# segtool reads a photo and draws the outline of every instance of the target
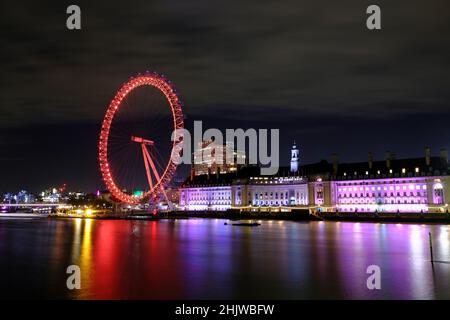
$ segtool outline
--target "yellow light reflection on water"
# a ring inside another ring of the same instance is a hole
[[[72,221],[74,221],[74,233],[72,245],[72,263],[77,264],[78,264],[80,252],[80,245],[81,231],[82,219],[80,218],[76,218]]]
[[[74,233],[72,249],[72,263],[80,267],[81,277],[81,291],[76,290],[75,294],[79,297],[83,294],[90,285],[92,268],[92,233],[93,219],[84,218],[86,219],[78,218],[74,218]]]
[[[92,263],[92,227],[93,219],[84,219],[83,239],[82,240],[80,258],[80,267],[82,276],[85,280],[85,282],[90,278],[89,276],[91,271]]]

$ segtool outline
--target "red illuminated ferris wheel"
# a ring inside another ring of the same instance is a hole
[[[182,133],[184,125],[182,109],[182,104],[172,84],[163,76],[154,72],[146,72],[130,79],[119,89],[109,105],[101,129],[99,145],[99,161],[103,180],[114,199],[120,202],[130,204],[136,204],[146,201],[156,201],[165,195],[165,189],[174,176],[177,165],[173,158],[178,156],[176,147],[183,139]]]

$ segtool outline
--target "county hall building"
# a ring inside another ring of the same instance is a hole
[[[326,161],[305,165],[300,165],[299,148],[294,144],[291,151],[291,166],[281,168],[276,176],[261,176],[259,166],[236,166],[231,170],[221,170],[220,166],[210,164],[214,169],[214,173],[210,170],[205,174],[205,164],[202,164],[202,174],[196,174],[194,165],[190,177],[180,189],[180,209],[190,211],[224,211],[230,209],[239,209],[245,211],[290,211],[294,209],[307,209],[311,212],[400,212],[405,213],[448,212],[450,201],[450,168],[446,150],[442,149],[439,156],[432,156],[429,148],[425,149],[424,157],[397,160],[394,154],[387,152],[383,161],[375,161],[369,152],[367,162],[353,163],[339,163],[338,155],[333,155],[331,162]]]

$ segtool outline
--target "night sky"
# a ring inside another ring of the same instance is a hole
[[[0,192],[26,189],[35,192],[47,187],[67,183],[69,189],[91,191],[103,188],[97,161],[97,140],[104,113],[116,91],[130,76],[146,70],[156,70],[166,75],[176,86],[184,102],[187,128],[196,120],[204,120],[204,128],[279,128],[281,132],[281,161],[287,166],[292,140],[296,140],[300,148],[303,164],[330,158],[332,153],[339,152],[341,161],[365,161],[370,150],[381,160],[388,149],[402,157],[422,157],[424,146],[430,146],[434,155],[443,147],[450,149],[450,4],[449,0],[343,1],[324,0],[260,1],[171,0],[155,1],[102,1],[3,1],[0,10],[1,51],[0,104]],[[366,28],[366,7],[376,2],[382,9],[382,30],[370,31]],[[82,30],[70,31],[66,28],[66,7],[71,4],[80,5],[82,13]]]

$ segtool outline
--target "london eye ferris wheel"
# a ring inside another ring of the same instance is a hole
[[[173,178],[177,165],[173,158],[178,156],[176,146],[183,141],[182,131],[184,124],[181,100],[171,82],[165,77],[155,72],[146,72],[132,78],[121,86],[110,103],[105,115],[101,128],[98,152],[100,168],[103,179],[114,200],[121,203],[130,204],[136,204],[147,201],[154,202],[165,196],[165,189]]]

